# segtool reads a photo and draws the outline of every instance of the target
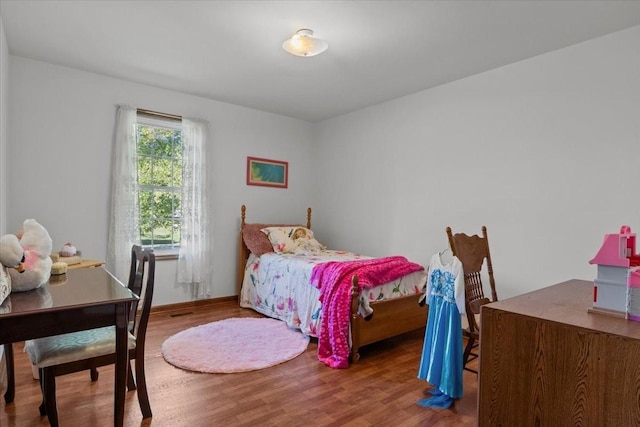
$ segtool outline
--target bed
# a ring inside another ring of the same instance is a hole
[[[362,346],[425,327],[427,316],[427,305],[418,303],[424,292],[426,273],[423,268],[400,257],[373,258],[345,251],[322,249],[309,252],[305,249],[280,253],[274,253],[276,246],[272,233],[287,228],[291,230],[305,229],[317,244],[311,230],[311,208],[307,209],[306,225],[246,223],[246,205],[241,208],[241,219],[237,273],[238,278],[237,289],[240,306],[286,322],[291,327],[298,328],[305,334],[318,338],[319,358],[331,367],[346,367],[344,360],[333,365],[320,357],[324,342],[328,342],[330,335],[332,346],[341,336],[331,329],[335,319],[348,322],[347,331],[348,360],[355,362],[360,359],[359,350]],[[342,284],[329,291],[328,280],[338,276],[338,271],[342,276]],[[374,283],[369,274],[371,269],[386,280],[380,284]],[[339,316],[340,310],[346,310],[346,314]],[[349,306],[339,309],[340,304]],[[262,230],[273,230],[266,234]]]

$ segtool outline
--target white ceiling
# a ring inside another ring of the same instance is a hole
[[[1,0],[0,13],[11,55],[26,57],[183,92],[305,120],[316,122],[458,79],[640,24],[640,1],[303,1],[49,1]],[[309,28],[329,44],[329,49],[319,56],[308,58],[294,57],[281,49],[282,42],[299,28]]]

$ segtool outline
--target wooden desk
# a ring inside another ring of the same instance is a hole
[[[67,267],[67,271],[81,268],[85,268],[98,267],[103,265],[104,261],[99,260],[83,259],[80,263],[68,265]]]
[[[571,280],[540,290],[484,306],[481,311],[481,335],[479,389],[479,426],[640,426],[640,323],[587,312],[592,305],[593,285],[591,281]]]
[[[67,272],[63,281],[59,276],[42,287],[27,292],[13,293],[0,305],[0,344],[4,344],[7,366],[8,387],[4,398],[8,403],[13,401],[14,391],[13,353],[11,343],[37,338],[112,325],[116,325],[116,358],[114,400],[114,426],[123,426],[128,363],[128,310],[129,304],[139,298],[103,268],[84,268]]]

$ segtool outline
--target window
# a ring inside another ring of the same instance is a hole
[[[140,238],[143,246],[159,249],[179,249],[181,238],[180,233],[181,209],[182,163],[182,141],[181,122],[176,120],[163,120],[138,114],[136,128],[137,168]]]
[[[209,298],[212,293],[212,234],[208,192],[207,157],[207,140],[209,125],[207,121],[148,111],[124,105],[118,105],[116,111],[111,191],[112,195],[110,221],[107,246],[107,268],[118,278],[126,282],[130,268],[131,246],[142,241],[149,247],[153,247],[157,259],[177,259],[176,279],[178,284],[190,285],[194,298]]]

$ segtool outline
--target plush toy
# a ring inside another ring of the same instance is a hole
[[[48,280],[50,276],[52,263],[50,256],[52,249],[52,240],[46,229],[40,224],[33,219],[26,219],[23,224],[23,228],[20,234],[20,244],[24,251],[24,255],[25,259],[24,263],[25,271],[19,274],[16,270],[9,270],[9,275],[11,276],[12,292],[22,292],[37,288],[45,284]]]
[[[0,237],[0,304],[8,296],[12,289],[11,277],[8,272],[9,269],[16,269],[20,272],[24,271],[24,252],[18,240],[17,236],[11,234]]]
[[[71,243],[67,242],[63,246],[60,252],[59,251],[60,256],[65,257],[71,257],[76,255],[77,251],[76,247]]]

